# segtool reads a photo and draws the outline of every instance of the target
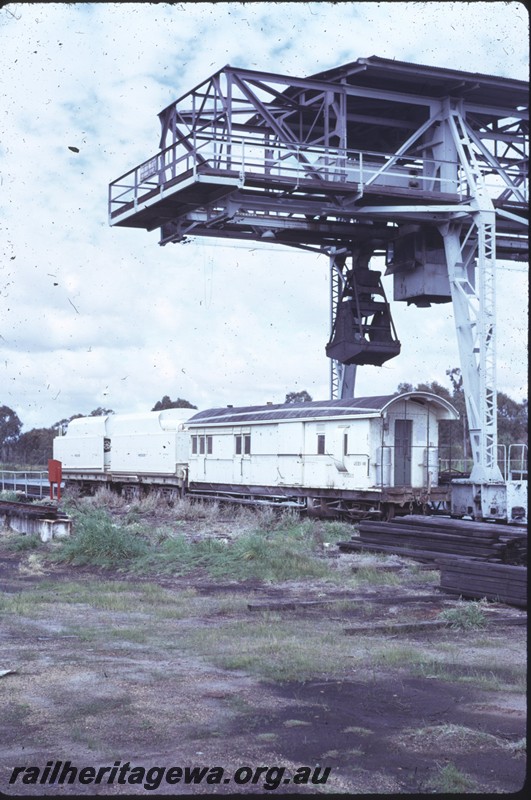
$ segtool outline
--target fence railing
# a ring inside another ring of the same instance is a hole
[[[507,446],[499,443],[497,450],[497,463],[504,480],[527,480],[528,460],[528,445],[519,443]],[[455,455],[451,452],[452,448],[439,446],[439,473],[458,477],[470,475],[473,465],[472,458],[464,458],[459,451]]]
[[[41,498],[49,495],[49,491],[48,473],[45,471],[0,471],[0,491],[4,491],[23,492],[27,495]]]

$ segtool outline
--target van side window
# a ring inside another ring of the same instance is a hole
[[[213,437],[209,435],[209,436],[202,435],[200,436],[196,435],[192,435],[191,439],[192,441],[192,455],[201,454],[199,455],[212,454],[213,452]]]
[[[320,455],[324,455],[325,453],[325,434],[317,434],[317,454]]]
[[[251,434],[245,434],[243,435],[235,435],[235,451],[236,455],[251,455]]]
[[[343,454],[345,457],[348,453],[348,434],[344,432],[343,445]]]

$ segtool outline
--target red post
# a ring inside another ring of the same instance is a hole
[[[50,485],[50,499],[54,499],[54,484],[57,484],[56,500],[61,500],[62,465],[61,461],[53,459],[48,459],[48,477]]]

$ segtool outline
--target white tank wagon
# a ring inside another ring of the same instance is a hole
[[[100,485],[133,493],[141,487],[162,489],[171,493],[182,491],[186,483],[189,445],[189,437],[184,425],[193,410],[179,409],[168,409],[162,411],[137,414],[112,415],[74,419],[69,424],[66,434],[55,438],[53,446],[54,458],[62,462],[62,472],[66,483],[75,483],[83,489],[93,489]]]
[[[239,500],[243,502],[269,502],[293,505],[319,515],[340,514],[356,518],[372,514],[390,516],[397,510],[410,511],[413,507],[445,509],[449,499],[448,487],[438,487],[438,423],[442,420],[458,419],[458,412],[449,402],[431,393],[412,392],[400,395],[236,408],[228,407],[198,412],[187,421],[190,438],[188,489],[189,494]]]

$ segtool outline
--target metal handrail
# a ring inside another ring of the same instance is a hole
[[[237,137],[220,134],[215,137],[201,136],[194,132],[193,150],[183,150],[183,140],[177,141],[112,182],[109,187],[109,209],[111,213],[131,202],[136,206],[144,195],[158,188],[162,195],[168,181],[183,176],[190,171],[195,177],[204,163],[222,171],[237,171],[242,179],[248,171],[281,177],[294,177],[298,179],[319,176],[332,181],[354,181],[363,192],[363,186],[377,175],[382,182],[391,179],[417,183],[416,188],[429,188],[433,191],[451,188],[457,199],[462,199],[470,194],[466,180],[457,162],[439,159],[401,156],[398,160],[395,155],[372,151],[346,150],[322,146],[278,143],[274,145],[251,137]],[[445,163],[455,167],[455,179],[437,177],[437,168]]]
[[[0,491],[23,491],[26,495],[30,494],[34,496],[37,494],[41,499],[49,490],[48,472],[44,471],[5,471],[0,471]],[[37,491],[30,491],[30,488]]]

